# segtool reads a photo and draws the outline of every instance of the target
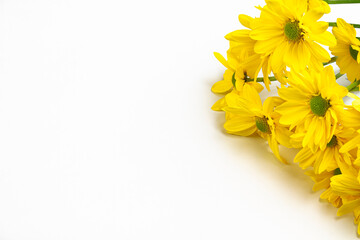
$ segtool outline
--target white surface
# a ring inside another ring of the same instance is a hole
[[[259,12],[252,6],[264,3],[260,1],[186,1],[50,0],[0,0],[0,29],[0,240],[129,239],[207,239],[356,239],[356,229],[350,216],[338,219],[335,208],[318,200],[320,194],[311,192],[312,183],[296,165],[288,166],[281,165],[268,150],[266,143],[258,138],[242,138],[224,134],[222,127],[224,116],[209,109],[218,98],[210,92],[211,85],[220,78],[224,69],[212,55],[213,50],[225,53],[228,46],[223,36],[239,27],[237,15],[241,13],[257,16]],[[295,153],[284,152],[289,160]]]

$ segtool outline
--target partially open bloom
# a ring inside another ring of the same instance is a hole
[[[327,11],[323,7],[309,8],[308,0],[266,0],[267,5],[263,8],[259,8],[261,11],[261,15],[250,35],[252,39],[257,40],[255,47],[255,52],[267,56],[272,55],[271,60],[271,67],[274,73],[279,73],[285,70],[285,65],[297,71],[302,70],[309,66],[320,70],[323,62],[330,61],[329,53],[319,45],[336,46],[336,41],[333,35],[327,31],[328,23],[320,21],[318,21]],[[312,5],[316,6],[317,2],[311,1]]]
[[[332,66],[328,66],[319,73],[316,71],[304,71],[301,73],[290,71],[288,81],[290,87],[283,87],[278,90],[279,96],[286,101],[275,109],[281,114],[280,123],[288,126],[292,129],[297,128],[296,130],[304,133],[304,137],[302,143],[303,147],[308,146],[314,153],[317,147],[324,151],[330,141],[331,141],[337,125],[339,116],[343,111],[344,106],[342,98],[347,95],[347,89],[337,84],[335,80],[335,75]]]
[[[346,73],[349,80],[352,82],[356,80],[360,80],[360,56],[358,53],[360,50],[360,41],[356,37],[356,32],[353,26],[349,24],[339,17],[337,20],[337,27],[333,27],[333,33],[337,40],[337,45],[330,48],[333,55],[337,56],[336,62],[340,69],[340,73],[344,74]]]
[[[225,38],[231,42],[237,43],[230,47],[229,52],[236,56],[240,56],[244,57],[244,51],[248,55],[242,60],[243,64],[246,69],[250,69],[254,76],[252,77],[256,80],[261,69],[263,73],[264,77],[264,83],[267,89],[270,91],[269,85],[270,85],[269,75],[271,72],[270,62],[271,56],[263,55],[259,54],[254,51],[255,45],[257,41],[251,38],[250,34],[252,30],[256,25],[258,21],[255,19],[243,14],[239,14],[239,19],[240,23],[248,29],[243,29],[234,31],[226,35]],[[278,78],[281,81],[283,77],[279,75]]]
[[[238,95],[242,95],[244,85],[249,85],[255,88],[259,92],[263,91],[263,86],[260,84],[252,80],[251,77],[254,77],[254,68],[246,68],[243,64],[247,56],[247,52],[242,52],[243,55],[237,56],[228,51],[228,61],[222,55],[218,53],[214,53],[215,57],[227,68],[223,76],[225,78],[217,82],[212,86],[212,92],[222,94],[232,92]],[[226,106],[226,101],[225,97],[220,99],[213,105],[212,109],[216,111],[221,111],[224,106]],[[237,44],[230,42],[232,47]]]
[[[241,92],[242,90],[243,83],[246,82],[253,85],[258,89],[262,88],[257,84],[253,82],[246,80],[256,78],[260,70],[260,56],[254,52],[254,46],[256,41],[250,38],[250,29],[240,29],[226,35],[225,38],[229,40],[230,46],[229,50],[227,52],[227,56],[228,60],[224,60],[226,59],[218,53],[214,53],[216,58],[227,68],[224,74],[224,80],[218,82],[213,85],[212,91],[216,93],[226,93],[234,87]],[[251,28],[252,23],[254,19],[246,15],[241,14],[243,15],[239,15],[239,20],[241,24],[247,28]],[[249,59],[255,59],[255,61],[249,61]],[[266,82],[270,81],[266,76]]]
[[[346,106],[346,108],[341,117],[341,121],[344,126],[355,129],[358,133],[345,144],[340,148],[340,152],[348,152],[353,149],[359,146],[360,146],[360,98],[355,95],[351,93],[348,93],[348,96],[353,98],[354,99],[352,102],[352,106]]]
[[[305,147],[298,152],[294,159],[294,162],[298,162],[300,167],[304,169],[313,166],[315,174],[319,174],[325,171],[329,172],[333,171],[338,168],[341,164],[345,164],[352,165],[351,156],[348,152],[340,153],[339,150],[342,146],[354,136],[354,131],[350,129],[344,129],[339,125],[331,139],[327,144],[325,149],[321,150],[319,147],[314,153],[309,147]]]
[[[245,90],[243,96],[241,96],[234,94],[229,94],[225,97],[228,104],[229,105],[223,109],[228,113],[233,114],[233,117],[227,120],[224,127],[229,133],[244,136],[249,136],[256,132],[263,138],[268,140],[269,145],[274,154],[281,162],[286,163],[286,160],[281,157],[279,152],[278,143],[279,143],[285,146],[289,146],[289,137],[291,133],[284,127],[278,123],[279,115],[273,109],[283,101],[279,98],[275,97],[270,97],[265,100],[264,105],[262,105],[259,95],[255,89],[247,85]]]
[[[324,172],[320,174],[316,174],[314,171],[310,171],[306,172],[307,176],[308,174],[314,182],[313,191],[318,191],[324,189],[326,190],[320,196],[321,199],[329,201],[333,206],[337,208],[341,206],[342,204],[342,200],[340,196],[334,192],[332,188],[330,186],[330,179],[334,176],[341,174],[341,172],[340,168],[337,168],[333,171],[329,171],[331,172],[324,171]]]
[[[334,192],[342,197],[343,205],[339,208],[338,213],[339,216],[349,213],[353,213],[355,216],[355,224],[359,224],[360,214],[360,189],[359,174],[358,176],[359,169],[349,166],[346,171],[342,171],[342,174],[337,175],[331,178],[331,182],[330,185]],[[360,224],[358,226],[358,232],[360,235]]]

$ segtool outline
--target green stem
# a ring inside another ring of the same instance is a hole
[[[337,56],[333,56],[335,57],[332,57],[330,61],[322,64],[324,65],[325,66],[332,63],[336,62],[337,58]]]
[[[337,23],[335,22],[327,22],[329,23],[329,27],[336,27],[337,25]],[[351,25],[355,28],[360,28],[360,24],[354,24],[350,23],[350,25]]]
[[[343,76],[344,74],[339,73],[335,75],[336,79],[337,79]]]
[[[264,78],[262,77],[258,77],[257,80],[257,82],[264,82]],[[278,80],[274,77],[268,77],[270,81],[276,81]],[[254,81],[254,79],[250,79],[247,81]]]
[[[232,82],[234,87],[236,86],[235,71],[232,77]],[[251,82],[255,80],[247,77],[246,76],[245,82]],[[264,82],[264,78],[262,77],[258,77],[257,80],[257,82]],[[270,81],[276,81],[278,80],[274,77],[270,76],[271,77],[268,77]]]
[[[360,3],[360,0],[323,0],[329,4],[347,4],[356,3]]]
[[[360,83],[360,80],[356,80],[348,86],[347,87],[348,91],[350,92],[354,90],[356,88],[357,88]]]

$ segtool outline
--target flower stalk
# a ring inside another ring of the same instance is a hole
[[[337,58],[337,56],[333,56],[335,57],[332,57],[330,61],[322,64],[325,66],[329,64],[333,64],[332,63],[336,62]]]
[[[329,27],[337,27],[337,23],[335,22],[327,22],[329,23]],[[350,23],[350,25],[351,25],[355,28],[360,28],[360,24],[354,24]],[[360,4],[360,1],[359,2]]]
[[[256,81],[259,82],[264,82],[264,78],[262,77],[258,77]],[[274,77],[268,77],[270,81],[276,81],[278,80]],[[251,79],[251,81],[254,81],[254,79]]]
[[[347,87],[348,91],[350,92],[356,90],[356,89],[359,85],[360,84],[360,80],[357,80],[355,81],[348,86]]]
[[[329,4],[347,4],[356,3],[360,3],[360,0],[323,0]]]
[[[337,79],[343,76],[344,74],[339,73],[335,75],[336,79]]]

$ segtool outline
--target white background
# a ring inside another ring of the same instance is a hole
[[[237,17],[241,12],[256,17],[260,12],[253,7],[259,4],[264,5],[264,1],[193,1],[43,0],[0,0],[0,240],[127,239],[181,240],[186,239],[356,239],[356,231],[351,215],[337,219],[335,208],[318,200],[320,193],[311,193],[312,182],[297,165],[283,166],[269,152],[266,142],[256,137],[246,138],[230,136],[222,130],[224,115],[211,111],[210,107],[219,97],[210,92],[213,83],[221,79],[224,69],[211,54],[215,51],[225,53],[229,43],[222,36],[240,27]],[[333,6],[338,9],[324,19],[333,20],[339,15],[348,20],[351,15],[356,16],[357,10],[348,6]],[[282,151],[289,161],[297,151]]]

